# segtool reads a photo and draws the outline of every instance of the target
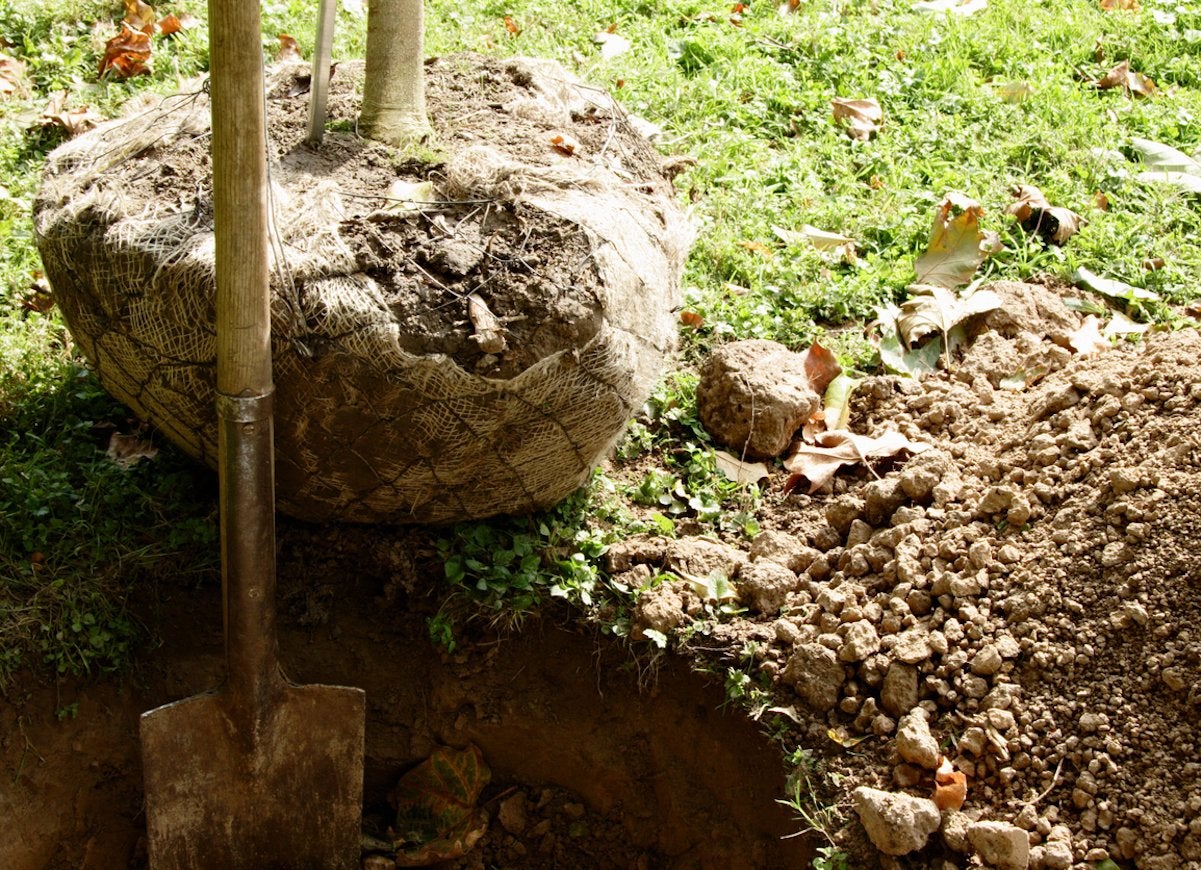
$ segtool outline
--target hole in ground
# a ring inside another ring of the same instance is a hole
[[[422,616],[390,611],[384,628],[379,610],[341,606],[331,620],[319,628],[284,627],[280,641],[287,671],[299,681],[363,686],[368,698],[365,805],[369,822],[389,822],[388,794],[401,774],[425,758],[437,745],[479,745],[493,774],[483,798],[492,818],[488,834],[467,857],[444,867],[509,867],[766,868],[808,865],[812,850],[803,838],[784,839],[800,826],[777,801],[785,792],[780,753],[745,715],[721,709],[722,691],[678,662],[668,662],[652,678],[638,673],[627,652],[585,635],[540,625],[446,661],[429,643]],[[145,657],[127,685],[65,681],[46,687],[26,678],[0,700],[0,752],[6,786],[0,790],[0,866],[14,868],[143,866],[145,850],[137,718],[141,711],[212,687],[223,666],[219,591],[175,592],[158,610],[165,644]]]

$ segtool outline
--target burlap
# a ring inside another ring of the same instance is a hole
[[[273,160],[273,336],[276,388],[277,499],[281,510],[305,520],[442,522],[536,509],[556,502],[582,483],[648,393],[674,341],[679,279],[690,233],[662,178],[636,183],[602,156],[527,166],[486,143],[453,153],[435,187],[437,198],[494,202],[532,220],[541,212],[572,223],[586,244],[599,296],[600,322],[583,346],[556,351],[509,378],[484,377],[443,355],[405,352],[397,317],[376,280],[360,269],[344,237],[346,205],[339,187],[283,160]],[[187,452],[213,465],[216,455],[213,232],[209,183],[192,188],[172,178],[172,148],[207,136],[209,104],[202,88],[148,103],[51,153],[35,208],[36,235],[48,278],[74,338],[107,389]],[[532,110],[569,118],[583,99],[595,106],[598,97],[542,62],[528,64]]]

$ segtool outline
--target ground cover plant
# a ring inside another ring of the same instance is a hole
[[[548,515],[453,527],[432,534],[429,551],[455,595],[429,619],[429,634],[445,648],[564,597],[653,655],[665,647],[722,647],[730,657],[712,664],[733,697],[775,724],[789,753],[836,738],[832,761],[797,754],[792,800],[802,821],[832,837],[856,812],[837,789],[860,737],[887,744],[869,676],[859,672],[836,700],[845,722],[804,729],[797,709],[769,698],[790,658],[772,656],[777,630],[729,628],[757,612],[721,574],[693,571],[668,543],[705,535],[746,550],[764,530],[803,530],[838,572],[841,555],[809,515],[832,516],[818,497],[782,495],[780,470],[741,486],[719,470],[718,446],[696,417],[696,369],[716,347],[733,339],[766,338],[801,351],[817,339],[834,349],[846,370],[877,375],[894,360],[872,320],[908,299],[940,205],[956,191],[991,241],[967,280],[1051,281],[1079,314],[1181,326],[1201,284],[1196,156],[1201,143],[1201,9],[1175,3],[993,2],[987,4],[626,2],[427,4],[427,53],[460,50],[553,57],[652,123],[698,232],[687,270],[679,360],[587,490]],[[0,12],[0,223],[9,240],[0,254],[0,561],[0,679],[34,666],[75,674],[120,669],[155,630],[139,624],[125,603],[132,592],[172,579],[213,581],[215,539],[211,482],[103,395],[79,361],[39,276],[28,212],[45,153],[93,115],[106,118],[142,89],[168,90],[207,63],[202,6],[180,2],[157,12],[195,15],[197,26],[154,39],[147,76],[96,75],[123,9],[108,3],[54,2]],[[964,749],[955,762],[986,786],[971,793],[997,817],[1024,781],[1067,790],[1055,804],[1073,826],[1077,860],[1201,860],[1183,844],[1198,795],[1196,773],[1154,770],[1174,799],[1151,792],[1127,806],[1097,791],[1097,757],[1040,756],[1011,737],[1035,762],[995,783],[1000,766]],[[970,458],[969,438],[941,403],[972,403],[956,389],[993,373],[986,364],[957,361],[946,338],[943,380],[926,405],[861,386],[855,420],[912,419],[912,438],[941,436]],[[1085,612],[1098,611],[1129,637],[1140,611],[1110,602],[1064,568],[1074,630],[1091,639]],[[273,56],[286,32],[309,57],[315,10],[295,1],[264,6],[265,48]],[[1148,407],[1183,398],[1167,415],[1191,408],[1185,345],[1160,365],[1180,375],[1183,391],[1150,371],[1118,391],[1143,395]],[[1059,718],[1103,714],[1121,722],[1138,691],[1112,683]],[[342,3],[334,58],[363,56],[365,19],[356,3]],[[667,592],[697,601],[683,626],[649,620],[646,594]],[[1030,635],[1022,654],[1050,665],[1095,653],[1047,646],[1065,626]],[[1180,645],[1151,671],[1172,685],[1197,644],[1175,627],[1159,639]],[[983,600],[950,616],[978,649],[994,636]],[[942,711],[970,697],[960,677],[931,671],[928,676]],[[991,514],[998,552],[1029,522],[1020,511]],[[1046,861],[1058,819],[1038,805],[1032,822]],[[1078,447],[1098,462],[1077,476],[1084,486],[1118,460],[1095,445]],[[989,417],[977,432],[1003,446],[1006,417]],[[1150,729],[1183,757],[1196,749],[1173,732]],[[1030,721],[1055,717],[1028,686]],[[1070,389],[1100,398],[1106,391],[1075,374]],[[1140,827],[1122,813],[1131,807],[1166,822]],[[661,542],[629,556],[617,544],[629,538]],[[819,860],[838,867],[843,840],[828,843]],[[839,548],[855,520],[886,526],[847,508]],[[1079,687],[1043,674],[1040,681],[1066,695]],[[989,732],[965,713],[956,741],[973,728]]]

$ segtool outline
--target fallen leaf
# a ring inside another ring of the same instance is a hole
[[[1012,81],[994,85],[998,94],[1005,103],[1016,104],[1022,102],[1034,93],[1034,89],[1028,82],[1022,81]]]
[[[1141,8],[1139,0],[1100,0],[1100,8],[1105,11],[1125,11],[1138,12]]]
[[[140,30],[136,30],[122,21],[122,31],[106,43],[99,69],[99,75],[104,76],[106,72],[110,72],[117,78],[126,79],[149,73],[148,63],[151,53],[150,35]]]
[[[928,449],[932,445],[911,441],[898,431],[889,430],[877,438],[854,434],[845,430],[833,430],[817,434],[816,445],[800,444],[794,453],[784,461],[784,467],[792,473],[785,485],[785,491],[790,492],[803,480],[809,480],[809,494],[831,490],[835,473],[844,465],[865,464],[871,471],[870,460],[896,457],[903,453],[916,454]]]
[[[954,288],[969,282],[981,263],[991,254],[1000,249],[999,239],[995,233],[987,233],[979,230],[979,220],[984,211],[977,202],[957,192],[949,192],[941,203],[934,219],[926,251],[915,260],[916,283],[950,288]]]
[[[31,274],[32,280],[29,287],[20,300],[21,307],[26,310],[41,313],[45,313],[52,309],[55,303],[49,282],[43,272],[35,270]],[[7,194],[6,190],[0,187],[0,193]],[[0,199],[7,198],[0,195]]]
[[[1101,211],[1108,211],[1109,207],[1109,197],[1102,191],[1096,191],[1093,195],[1093,201],[1094,207]]]
[[[785,716],[797,724],[801,723],[802,719],[795,706],[778,706],[768,708],[766,712],[774,713]]]
[[[179,15],[172,13],[165,16],[157,22],[157,28],[159,33],[164,36],[169,36],[196,27],[199,22],[192,14],[185,12]]]
[[[156,28],[156,13],[153,7],[140,0],[124,0],[125,15],[123,22],[135,30],[139,31],[152,36]]]
[[[827,729],[827,736],[833,741],[844,748],[849,749],[866,740],[869,735],[864,735],[852,736],[845,726],[839,726],[836,728],[831,728]]]
[[[809,385],[814,392],[820,395],[824,393],[831,382],[842,373],[842,369],[833,353],[815,341],[810,346],[803,354],[803,364]]]
[[[1144,183],[1159,183],[1168,185],[1183,193],[1201,194],[1201,176],[1190,173],[1159,170],[1151,170],[1138,173],[1135,177],[1137,181]]]
[[[770,477],[770,472],[765,463],[759,462],[747,462],[723,450],[717,450],[715,453],[717,469],[730,480],[740,484],[756,484],[761,480]]]
[[[841,373],[830,382],[823,396],[823,413],[827,428],[836,430],[845,429],[849,422],[850,410],[850,400],[855,390],[862,379]]]
[[[462,751],[444,746],[436,749],[428,759],[402,777],[394,793],[397,812],[395,828],[396,866],[424,866],[461,857],[474,846],[487,830],[488,816],[475,805],[491,774],[478,747],[469,743]]]
[[[694,328],[699,328],[704,324],[704,320],[703,316],[690,310],[685,309],[680,312],[679,319],[682,324]]]
[[[521,33],[522,29],[518,23],[510,16],[506,15],[503,20],[506,31],[508,32],[511,38],[515,38]]]
[[[1130,70],[1130,60],[1125,60],[1113,67],[1103,76],[1092,84],[1098,89],[1122,88],[1128,96],[1149,96],[1155,93],[1157,89],[1153,81],[1142,73]]]
[[[990,290],[979,290],[962,297],[947,288],[935,285],[911,285],[910,290],[912,295],[902,303],[896,323],[901,337],[909,348],[919,344],[927,337],[933,334],[941,335],[948,370],[950,366],[951,331],[973,317],[993,311],[1002,305],[1002,299]]]
[[[877,309],[877,318],[873,325],[879,333],[879,338],[875,342],[882,364],[889,372],[916,379],[922,376],[936,371],[941,352],[940,342],[932,341],[913,349],[908,348],[900,338],[897,322],[901,309],[891,303]]]
[[[766,259],[773,259],[774,253],[765,243],[758,241],[739,240],[737,244],[747,250],[760,254]]]
[[[65,130],[69,136],[75,136],[85,132],[106,119],[86,105],[70,109],[66,108],[66,103],[70,93],[65,89],[54,94],[38,121],[39,126]]]
[[[397,178],[390,185],[387,193],[388,203],[382,210],[386,211],[400,213],[419,211],[433,199],[433,185],[431,181],[407,182]]]
[[[114,431],[110,436],[109,442],[106,452],[106,457],[121,469],[128,469],[142,459],[152,459],[157,456],[158,449],[151,444],[149,440],[142,438],[144,427],[140,427],[133,432],[127,434]]]
[[[5,54],[0,53],[0,99],[6,99],[12,96],[21,96],[28,92],[29,88],[25,76],[25,63]]]
[[[1019,185],[1012,191],[1015,201],[1006,208],[1006,212],[1016,217],[1025,231],[1040,236],[1045,244],[1062,245],[1083,226],[1087,223],[1081,216],[1067,208],[1052,206],[1040,189],[1031,185]]]
[[[1111,344],[1102,334],[1099,327],[1099,321],[1096,315],[1089,314],[1078,329],[1069,335],[1069,344],[1075,352],[1081,355],[1088,355],[1110,349]]]
[[[340,0],[341,5],[347,12],[356,17],[361,18],[365,16],[367,12],[365,2],[365,0]]]
[[[1120,311],[1115,311],[1106,326],[1103,333],[1106,337],[1117,336],[1141,335],[1150,330],[1151,324],[1136,322]]]
[[[293,37],[287,34],[281,34],[278,36],[279,46],[276,56],[276,61],[280,63],[291,62],[298,62],[304,60],[297,42]]]
[[[1154,257],[1152,258],[1148,258],[1143,261],[1142,266],[1145,271],[1157,271],[1164,268],[1167,262],[1161,257]]]
[[[557,132],[550,135],[549,139],[550,143],[554,149],[567,156],[575,156],[580,147],[580,143],[574,138],[567,133]]]
[[[860,140],[867,140],[883,127],[883,111],[876,99],[854,99],[834,98],[831,102],[835,123],[842,123],[850,136]]]
[[[611,31],[606,30],[594,35],[594,41],[601,46],[601,57],[606,60],[615,58],[627,52],[631,47],[630,41],[624,37]]]
[[[783,0],[778,7],[778,11],[781,16],[785,16],[793,14],[800,8],[801,0]]]
[[[808,244],[821,251],[835,250],[849,246],[853,250],[855,242],[852,238],[841,234],[825,231],[806,224],[799,230],[791,230],[772,225],[772,232],[786,244],[791,245],[797,245]]]
[[[911,6],[916,11],[930,13],[951,13],[966,17],[970,16],[987,8],[987,0],[920,0]]]
[[[1161,297],[1156,292],[1133,286],[1118,280],[1100,277],[1084,267],[1080,267],[1074,272],[1073,279],[1074,283],[1081,287],[1115,299],[1137,304],[1150,301],[1159,301]]]
[[[1131,139],[1131,147],[1147,167],[1167,171],[1173,171],[1201,175],[1201,162],[1173,147],[1152,140],[1136,137]]]
[[[966,799],[967,787],[967,778],[965,773],[953,769],[950,761],[943,756],[935,775],[935,787],[932,799],[941,811],[957,811],[962,807]]]
[[[1030,369],[1022,369],[1002,379],[999,384],[1000,388],[1005,390],[1020,391],[1032,386],[1048,374],[1049,368],[1040,364]]]

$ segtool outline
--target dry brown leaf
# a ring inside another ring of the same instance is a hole
[[[158,448],[154,447],[150,442],[142,437],[144,428],[143,426],[133,432],[126,434],[114,431],[111,435],[106,452],[108,459],[121,468],[128,469],[142,459],[152,459],[157,456]]]
[[[1110,349],[1110,343],[1101,332],[1098,318],[1090,313],[1085,319],[1081,327],[1069,336],[1069,344],[1078,354],[1086,355]]]
[[[567,156],[575,156],[580,149],[580,142],[567,133],[557,132],[550,135],[549,141],[554,149]]]
[[[715,456],[717,469],[730,480],[742,484],[756,484],[761,480],[770,477],[770,473],[765,463],[761,462],[747,462],[725,451],[717,450]]]
[[[150,34],[133,28],[123,21],[121,33],[109,40],[106,44],[99,68],[99,75],[103,76],[107,72],[111,72],[117,78],[126,79],[149,73],[148,63],[151,53]]]
[[[4,54],[0,54],[0,99],[6,99],[12,96],[19,96],[27,93],[28,89],[25,77],[25,64],[17,59]]]
[[[823,395],[831,382],[843,372],[833,352],[815,342],[803,353],[803,363],[810,387],[819,395]]]
[[[1031,185],[1017,185],[1012,193],[1016,201],[1007,207],[1006,212],[1016,217],[1025,231],[1039,235],[1046,244],[1062,245],[1083,226],[1088,223],[1081,216],[1067,208],[1051,206],[1040,189]]]
[[[159,33],[166,37],[194,27],[198,25],[198,20],[191,14],[186,12],[178,16],[173,13],[168,14],[157,22],[157,26]]]
[[[467,297],[469,318],[472,324],[474,332],[471,338],[484,353],[497,354],[507,349],[506,330],[499,320],[491,311],[482,297],[473,293]]]
[[[46,313],[54,307],[55,303],[49,283],[43,272],[34,270],[31,274],[32,282],[20,301],[21,306],[24,310],[40,313]]]
[[[784,467],[792,473],[785,485],[785,491],[790,492],[803,480],[809,481],[809,494],[831,490],[836,472],[844,465],[864,464],[871,470],[870,460],[896,457],[902,453],[915,454],[927,449],[932,445],[911,441],[898,431],[889,430],[876,439],[842,430],[832,430],[816,434],[816,445],[800,444],[794,453],[784,461]]]
[[[681,324],[694,328],[698,328],[704,324],[704,320],[703,316],[695,312],[686,309],[681,311],[679,317]]]
[[[1127,11],[1136,12],[1140,11],[1141,7],[1139,0],[1100,0],[1100,8],[1105,11]]]
[[[303,57],[299,48],[297,41],[287,33],[278,35],[279,47],[276,57],[276,61],[281,63],[302,61]]]
[[[758,241],[754,241],[740,240],[737,244],[747,250],[757,253],[770,260],[774,258],[774,253],[771,248],[762,242]]]
[[[935,785],[933,800],[940,810],[945,811],[958,811],[966,800],[967,786],[967,776],[961,771],[954,770],[950,761],[942,755],[935,777]]]
[[[78,135],[92,128],[105,119],[105,118],[87,106],[68,109],[66,105],[70,91],[62,90],[54,94],[39,119],[39,126],[65,130],[70,137]]]
[[[154,8],[141,0],[124,0],[125,17],[122,22],[132,29],[150,35],[154,34],[156,27],[156,13]]]
[[[1130,60],[1125,60],[1115,66],[1093,84],[1096,88],[1103,89],[1122,88],[1128,96],[1135,96],[1144,97],[1153,95],[1157,89],[1154,83],[1150,78],[1139,72],[1130,70]]]
[[[522,29],[520,25],[511,17],[506,15],[503,20],[506,31],[508,32],[511,38],[515,38],[521,33]]]
[[[1106,193],[1102,191],[1096,191],[1093,196],[1093,201],[1094,207],[1101,211],[1108,211],[1109,207],[1109,199]]]
[[[834,98],[831,103],[835,122],[842,123],[852,138],[863,140],[868,139],[882,128],[884,119],[882,108],[875,99],[854,99]]]

